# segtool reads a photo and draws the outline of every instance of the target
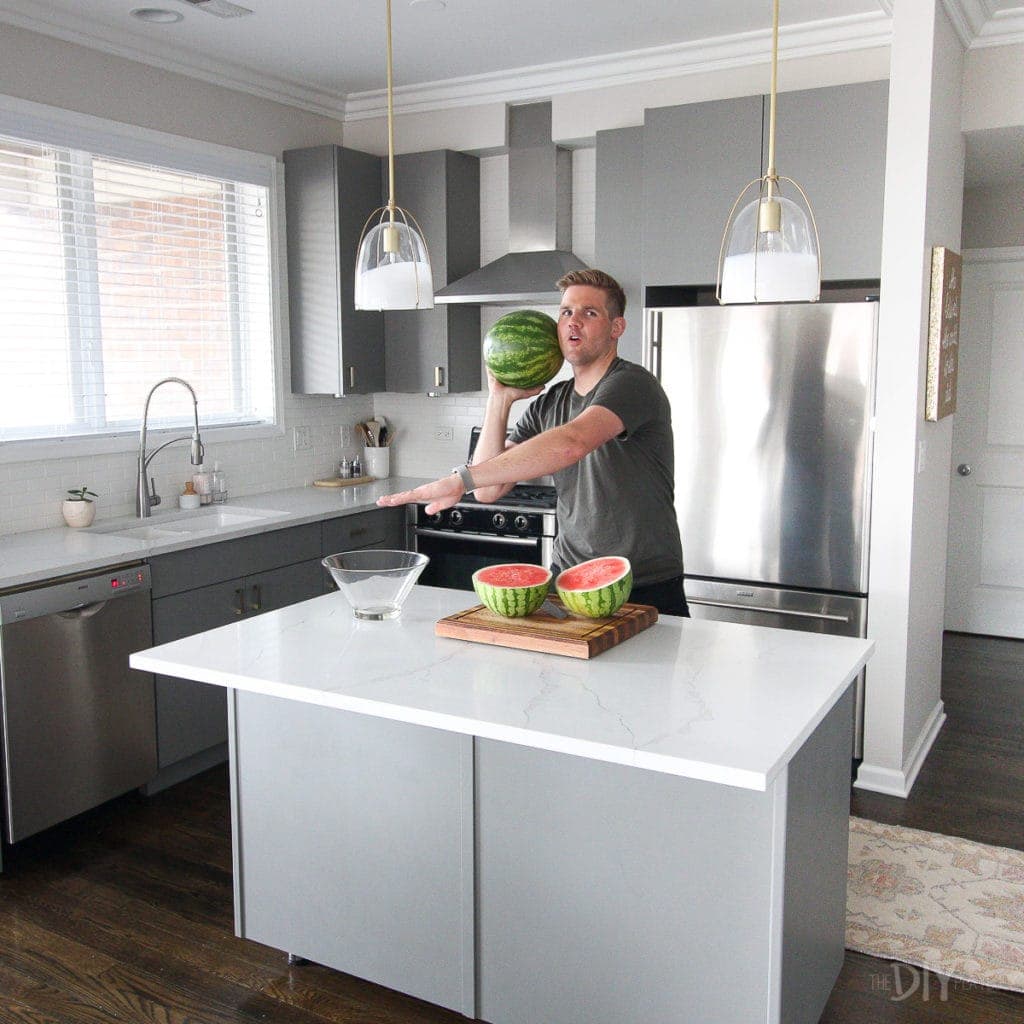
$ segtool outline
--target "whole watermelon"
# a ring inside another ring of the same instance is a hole
[[[506,386],[526,389],[545,384],[555,376],[564,361],[558,342],[556,321],[546,313],[525,309],[511,312],[499,318],[485,335],[483,346],[484,362],[495,378]]]

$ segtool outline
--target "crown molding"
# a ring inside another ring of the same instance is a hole
[[[221,61],[208,61],[191,52],[162,46],[159,53],[149,51],[139,46],[136,38],[111,29],[102,36],[96,34],[94,24],[84,17],[62,17],[59,22],[25,9],[34,6],[15,1],[0,4],[0,22],[55,38],[90,49],[203,81],[215,85],[339,120],[344,116],[345,96],[314,89],[302,83],[280,79]]]
[[[751,32],[596,57],[395,88],[394,93],[395,113],[411,113],[498,102],[520,102],[563,93],[641,83],[658,79],[765,64],[770,52],[771,29]],[[881,12],[786,27],[780,35],[780,55],[783,59],[816,56],[889,45],[891,41],[891,16]],[[348,94],[344,120],[355,121],[386,116],[386,93],[384,89]]]
[[[1024,3],[1015,3],[1011,6],[1006,6],[997,0],[943,0],[943,5],[962,44],[968,49],[974,49],[1015,44],[1024,42]]]

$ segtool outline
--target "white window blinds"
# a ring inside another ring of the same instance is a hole
[[[271,254],[267,185],[198,173],[184,161],[162,166],[0,131],[0,442],[122,433],[138,430],[145,395],[160,378],[172,375],[187,379],[198,394],[201,426],[268,423],[275,419]],[[149,414],[151,427],[190,425],[191,407],[174,388],[159,389]]]

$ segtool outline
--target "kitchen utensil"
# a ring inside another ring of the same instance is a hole
[[[448,616],[435,623],[435,635],[517,649],[589,659],[637,634],[658,620],[658,612],[654,607],[626,603],[613,616],[603,619],[588,619],[572,616],[560,619],[538,613],[522,618],[511,619],[496,615],[481,604]]]
[[[550,599],[546,599],[538,610],[541,612],[545,612],[558,619],[563,619],[568,618],[569,614],[561,605],[556,603]]]
[[[369,550],[365,549],[338,553],[328,556],[322,561],[353,610],[354,615],[359,619],[380,620],[399,617],[402,605],[429,559],[426,555],[400,550]]]

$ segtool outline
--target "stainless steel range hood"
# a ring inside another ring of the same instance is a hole
[[[585,269],[586,265],[571,252],[571,153],[554,145],[551,139],[551,103],[538,103],[508,107],[509,171],[509,219],[511,252],[435,292],[435,301],[441,303],[512,305],[535,304],[557,304],[561,297],[554,283],[564,274],[575,269]]]

